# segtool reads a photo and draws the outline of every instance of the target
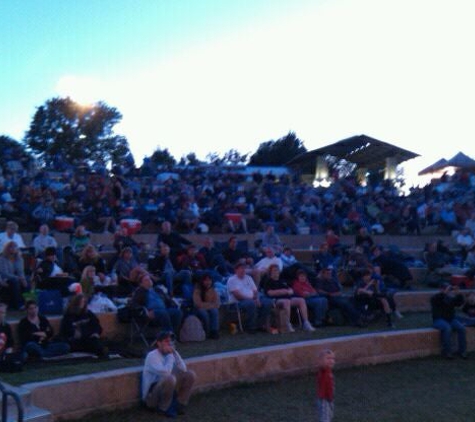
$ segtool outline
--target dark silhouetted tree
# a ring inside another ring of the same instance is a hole
[[[189,152],[186,156],[182,156],[178,164],[182,166],[187,165],[198,166],[204,164],[206,164],[205,163],[199,160],[194,152]]]
[[[158,165],[163,165],[168,166],[177,164],[175,159],[170,153],[167,148],[162,150],[158,146],[150,158],[150,161],[155,164]]]
[[[25,145],[6,135],[0,135],[0,162],[3,163],[10,160],[26,161],[30,161],[33,157],[28,152]]]
[[[260,144],[259,148],[250,158],[249,165],[262,166],[276,166],[283,165],[293,158],[303,153],[307,152],[307,150],[304,146],[302,141],[298,138],[294,132],[289,132],[287,135],[275,141],[271,140]]]
[[[209,163],[215,165],[219,166],[232,165],[243,165],[247,162],[249,154],[242,154],[238,152],[238,151],[234,149],[230,149],[230,150],[223,154],[221,158],[217,153],[211,153],[207,155],[207,159]]]
[[[37,109],[24,139],[25,144],[45,165],[52,165],[58,157],[64,162],[73,163],[78,161],[99,162],[106,164],[110,162],[118,163],[130,155],[127,139],[123,136],[114,133],[114,126],[121,121],[122,115],[117,109],[109,106],[102,101],[89,106],[84,106],[76,103],[69,98],[52,98]]]

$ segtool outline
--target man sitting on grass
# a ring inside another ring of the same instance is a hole
[[[191,394],[191,390],[196,378],[194,371],[188,370],[185,363],[178,352],[175,348],[174,341],[175,337],[173,333],[169,331],[162,331],[157,335],[156,348],[147,354],[142,374],[142,399],[146,407],[150,409],[155,410],[160,414],[173,418],[178,414],[184,414],[185,408],[188,403]]]

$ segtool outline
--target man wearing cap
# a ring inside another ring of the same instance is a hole
[[[443,283],[439,292],[431,297],[431,307],[433,322],[433,327],[437,329],[441,332],[441,338],[442,356],[448,359],[453,359],[451,348],[451,338],[453,330],[457,333],[458,341],[458,352],[459,356],[465,359],[467,357],[466,352],[466,331],[465,327],[456,317],[455,308],[463,305],[464,301],[464,297],[461,293],[455,294],[451,293],[458,289],[447,283]]]
[[[255,283],[252,277],[246,273],[246,264],[242,262],[238,262],[235,266],[235,274],[228,279],[227,286],[229,294],[229,303],[238,303],[239,308],[245,311],[247,317],[245,327],[248,332],[255,332],[259,326],[268,331],[271,329],[269,323],[272,304],[272,300],[265,297],[260,297]]]
[[[334,269],[332,265],[328,265],[321,270],[315,283],[315,288],[320,295],[327,298],[329,309],[339,309],[346,320],[349,320],[352,325],[357,326],[364,326],[361,314],[348,297],[344,297],[342,293],[342,287],[335,275],[333,273]]]
[[[195,372],[188,369],[185,363],[174,346],[174,334],[169,331],[162,331],[157,335],[156,348],[147,354],[142,374],[142,399],[147,408],[153,409],[158,411],[158,413],[169,417],[174,417],[178,414],[183,414],[190,398],[192,388],[196,378]]]

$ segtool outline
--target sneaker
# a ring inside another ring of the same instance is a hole
[[[303,323],[303,330],[305,331],[312,332],[316,331],[315,329],[308,320]]]
[[[398,311],[394,311],[394,315],[397,319],[401,319],[405,317]]]
[[[295,332],[295,330],[291,323],[288,323],[287,326],[287,332]]]

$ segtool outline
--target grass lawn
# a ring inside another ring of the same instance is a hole
[[[336,389],[335,409],[336,408],[335,422],[436,422],[440,421],[467,422],[475,420],[475,402],[470,392],[475,384],[475,357],[472,353],[467,361],[459,359],[448,361],[437,357],[418,359],[374,366],[339,369],[335,369]],[[314,398],[315,381],[313,375],[282,379],[277,381],[243,385],[227,389],[214,391],[193,396],[186,415],[180,416],[178,420],[184,422],[198,421],[203,422],[288,422],[293,421],[306,422],[315,421]],[[98,422],[103,421],[126,422],[147,422],[160,419],[147,410],[137,407],[131,409],[92,415],[80,420],[80,422]]]
[[[313,333],[298,331],[294,333],[271,335],[264,333],[251,334],[241,333],[233,335],[223,331],[220,340],[209,340],[198,343],[182,343],[177,345],[181,355],[185,358],[200,356],[236,350],[240,350],[302,341],[343,336],[388,330],[383,319],[365,328],[359,328],[344,326],[330,326],[318,329]],[[85,374],[139,365],[143,363],[143,358],[129,358],[108,361],[92,360],[72,362],[67,360],[60,363],[28,363],[23,372],[11,374],[5,373],[1,374],[1,380],[16,386],[29,382],[34,382],[75,375]],[[432,324],[429,313],[406,313],[404,318],[396,321],[397,330],[428,327]]]

